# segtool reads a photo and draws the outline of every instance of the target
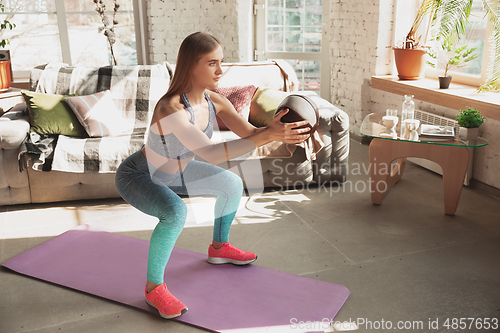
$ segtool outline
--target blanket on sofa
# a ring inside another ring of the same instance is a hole
[[[18,156],[19,168],[19,172],[22,172],[24,168],[28,168],[28,160],[31,160],[33,169],[43,171],[50,171],[53,158],[53,154],[54,148],[57,142],[57,135],[46,135],[33,132],[29,132],[23,142],[22,142]]]
[[[117,109],[128,114],[132,113],[135,120],[133,134],[113,137],[103,137],[81,138],[59,135],[54,150],[51,170],[70,172],[87,172],[106,173],[115,172],[120,163],[129,155],[141,148],[147,132],[154,107],[159,99],[168,88],[172,71],[167,63],[149,66],[113,66],[90,68],[73,67],[62,64],[48,64],[36,67],[32,70],[30,78],[30,90],[43,93],[64,95],[75,94],[80,96],[89,95],[101,91],[110,90],[112,97]],[[39,148],[43,155],[45,147],[53,146],[45,137],[44,141],[27,142],[24,146]],[[40,164],[34,164],[33,168],[37,170],[48,170],[49,168]],[[28,136],[28,141],[37,137]]]

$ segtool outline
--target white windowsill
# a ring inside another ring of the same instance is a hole
[[[480,110],[484,116],[491,119],[500,120],[500,93],[476,93],[477,87],[469,86],[452,82],[449,89],[439,89],[439,84],[437,79],[425,78],[418,80],[400,80],[395,76],[372,76],[371,81],[371,88],[388,92],[400,95],[411,94],[417,100],[422,101],[459,110],[464,109],[468,106]]]

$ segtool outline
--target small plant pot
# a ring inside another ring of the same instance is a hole
[[[451,82],[452,76],[448,76],[444,77],[440,76],[439,79],[439,85],[440,89],[448,89]]]
[[[471,128],[459,127],[459,133],[458,135],[460,139],[467,141],[472,141],[477,139],[479,135],[479,127],[473,128]]]

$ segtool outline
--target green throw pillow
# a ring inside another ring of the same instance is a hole
[[[270,88],[258,88],[253,97],[250,105],[249,122],[257,127],[264,127],[268,126],[271,122],[273,118],[275,111],[279,104],[290,93]]]
[[[87,133],[80,123],[70,107],[63,101],[63,98],[75,95],[59,95],[39,93],[28,91],[21,91],[27,105],[29,111],[31,122],[31,126],[30,131],[42,134],[61,134],[69,136],[82,137],[88,137]]]

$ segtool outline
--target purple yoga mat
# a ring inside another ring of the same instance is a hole
[[[282,325],[290,325],[292,318],[296,318],[296,322],[320,322],[327,318],[332,321],[349,296],[349,290],[344,286],[312,279],[257,266],[211,265],[206,262],[207,255],[177,248],[174,249],[166,269],[165,280],[170,291],[188,307],[189,311],[175,320],[214,331],[244,328],[258,328]],[[108,232],[94,230],[85,224],[49,240],[7,261],[1,265],[16,272],[132,306],[158,315],[157,311],[146,304],[144,293],[149,242],[134,238]]]

